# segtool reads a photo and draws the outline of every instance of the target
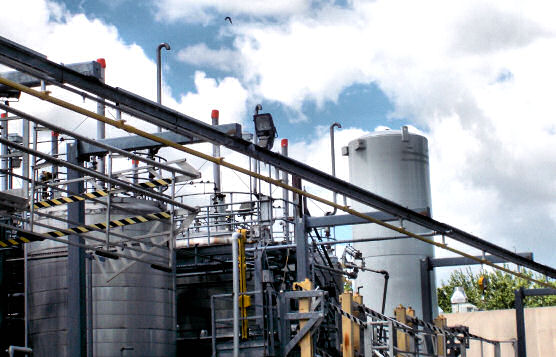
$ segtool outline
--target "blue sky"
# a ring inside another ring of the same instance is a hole
[[[164,81],[170,86],[172,94],[176,96],[182,93],[196,90],[193,81],[195,72],[199,70],[205,71],[209,77],[221,78],[229,74],[220,70],[204,66],[192,65],[179,60],[177,54],[180,49],[200,43],[205,43],[210,47],[232,47],[233,37],[225,33],[229,28],[247,20],[241,14],[232,18],[232,25],[225,20],[223,14],[218,14],[208,23],[190,23],[186,21],[175,21],[169,22],[156,20],[157,7],[147,1],[93,1],[81,0],[64,2],[68,10],[75,13],[84,12],[88,16],[99,19],[106,23],[116,26],[119,34],[124,42],[137,44],[144,49],[146,54],[154,61],[156,45],[165,41],[171,45],[171,51],[163,51]],[[312,100],[304,101],[301,110],[306,120],[298,120],[298,113],[279,102],[270,100],[261,100],[264,110],[272,113],[277,123],[280,136],[296,140],[300,140],[314,134],[313,130],[316,125],[329,125],[337,120],[345,127],[361,127],[371,130],[380,125],[388,125],[398,128],[411,122],[400,118],[388,119],[388,115],[393,109],[392,103],[376,84],[371,82],[366,84],[353,84],[341,92],[336,102],[329,101],[318,107]]]
[[[107,82],[155,100],[155,48],[162,41],[170,42],[173,50],[163,53],[164,104],[203,120],[208,120],[211,108],[221,109],[221,121],[240,122],[249,130],[254,105],[259,103],[274,116],[280,137],[290,138],[292,157],[327,170],[329,166],[328,125],[337,120],[344,126],[337,134],[338,176],[347,179],[347,162],[340,157],[339,148],[350,140],[383,125],[396,128],[409,124],[429,138],[433,209],[436,218],[518,252],[532,250],[539,261],[556,266],[554,233],[556,226],[556,110],[553,98],[556,70],[556,26],[551,15],[556,8],[551,1],[470,0],[450,2],[435,0],[412,1],[408,0],[294,0],[286,2],[213,0],[71,1],[28,0],[5,3],[0,18],[0,34],[44,53],[57,62],[69,63],[107,57]],[[72,125],[80,118],[66,117],[33,102],[31,111]],[[87,122],[79,129],[88,130],[92,124]],[[234,24],[223,21],[229,15]]]

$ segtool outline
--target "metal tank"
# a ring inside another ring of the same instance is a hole
[[[350,142],[343,152],[349,156],[349,164],[350,182],[408,208],[417,210],[430,215],[431,204],[428,150],[427,139],[420,135],[409,133],[407,127],[403,127],[401,131],[390,130],[375,132]],[[420,259],[434,256],[433,246],[412,238],[353,244],[355,248],[361,251],[367,267],[376,270],[387,270],[390,276],[385,309],[386,315],[392,315],[395,307],[401,304],[415,309],[417,316],[422,317],[422,310],[420,268]],[[382,308],[384,277],[379,274],[362,271],[357,278],[355,288],[362,287],[360,291],[366,305],[378,311]],[[371,224],[352,226],[353,239],[399,236],[399,233]],[[414,233],[424,233],[425,229],[404,221],[403,226]],[[373,211],[368,206],[352,201],[353,208],[364,212]],[[435,302],[436,298],[433,275],[431,292]]]
[[[132,261],[124,259],[112,260],[95,256],[92,264],[93,356],[118,356],[126,355],[163,356],[175,356],[174,287],[172,275],[152,268],[147,264],[137,262],[127,267]],[[29,292],[30,340],[34,350],[34,356],[67,356],[67,245],[46,240],[29,244]],[[158,203],[134,198],[112,198],[111,220],[157,212],[164,210]],[[112,229],[112,231],[131,236],[137,236],[170,230],[169,225],[159,220]],[[86,202],[86,224],[96,223],[106,221],[106,207],[100,204]],[[50,209],[48,213],[65,218],[67,206],[60,206]],[[51,219],[39,219],[38,222],[64,228],[64,223]],[[161,264],[168,264],[168,260],[146,256],[145,259]],[[168,255],[168,249],[154,248],[153,252],[162,255]],[[118,210],[115,205],[133,210],[133,212]],[[104,233],[90,232],[89,234],[104,238]],[[110,236],[112,242],[119,240],[119,236]],[[44,231],[48,229],[36,227],[37,231]],[[127,249],[126,254],[135,254]]]

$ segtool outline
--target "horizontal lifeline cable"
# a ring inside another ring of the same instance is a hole
[[[331,201],[286,184],[279,180],[268,177],[225,161],[222,157],[215,157],[184,146],[170,140],[164,139],[125,123],[125,120],[117,120],[108,118],[73,104],[52,96],[47,92],[41,92],[4,78],[0,76],[0,83],[18,90],[40,99],[100,121],[130,133],[138,135],[160,143],[178,150],[220,165],[285,189],[335,208],[386,228],[435,246],[452,252],[510,274],[552,289],[553,286],[543,281],[532,278],[525,274],[519,272],[515,272],[507,268],[499,266],[485,259],[479,258],[454,248],[450,247],[445,243],[439,243],[397,226],[384,222],[343,205],[338,204]]]

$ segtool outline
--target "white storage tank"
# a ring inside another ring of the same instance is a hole
[[[375,132],[350,142],[343,152],[349,156],[350,182],[367,190],[408,208],[431,212],[431,204],[428,149],[427,139],[423,136],[408,132],[407,126],[400,131],[388,130]],[[391,316],[395,307],[401,304],[416,310],[417,316],[422,317],[422,310],[420,268],[420,259],[433,256],[433,246],[412,238],[360,243],[354,244],[355,248],[361,251],[367,267],[376,270],[387,270],[390,276],[386,303],[385,314]],[[360,272],[354,289],[362,285],[360,292],[366,305],[375,310],[381,311],[384,281],[383,275],[370,272]],[[352,226],[353,239],[399,236],[401,234],[373,224]],[[351,206],[358,211],[368,212],[374,209],[352,200]],[[425,233],[425,229],[404,221],[404,227],[415,233]],[[434,277],[431,275],[433,300],[436,301]]]

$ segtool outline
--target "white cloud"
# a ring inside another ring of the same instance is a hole
[[[278,101],[297,111],[307,101],[313,101],[319,106],[328,101],[335,102],[344,89],[354,84],[376,83],[388,96],[395,108],[390,117],[405,118],[426,129],[430,144],[434,212],[436,217],[512,249],[529,250],[531,240],[537,245],[537,258],[546,263],[555,264],[552,255],[555,243],[549,232],[556,228],[554,201],[556,142],[555,109],[552,103],[553,84],[556,80],[556,26],[549,16],[555,10],[552,2],[482,1],[448,2],[431,0],[418,2],[399,0],[395,1],[353,1],[345,8],[323,6],[313,11],[270,23],[258,21],[236,27],[233,49],[205,50],[206,57],[215,55],[221,50],[228,56],[233,50],[241,63],[235,70],[249,90],[268,100]],[[324,168],[319,149],[311,143],[299,143],[301,159],[315,154],[308,162]]]
[[[4,6],[0,16],[0,35],[45,54],[53,61],[67,63],[93,61],[99,58],[106,58],[106,82],[111,85],[122,88],[154,100],[156,96],[156,65],[138,45],[126,43],[120,36],[116,28],[97,19],[90,18],[83,14],[73,14],[57,3],[44,0],[34,0],[29,2],[12,2]],[[207,77],[202,71],[195,74],[195,91],[182,94],[177,98],[171,96],[170,88],[163,82],[163,104],[209,123],[212,109],[219,109],[221,123],[243,123],[247,97],[247,93],[237,79],[228,77],[217,80]],[[23,94],[21,101],[13,106],[84,135],[95,138],[96,128],[96,121],[30,97]],[[96,103],[89,100],[85,101],[79,96],[71,94],[50,86],[53,96],[60,97],[93,111],[96,111]],[[154,131],[155,127],[143,121],[130,119],[125,113],[123,117],[128,123],[147,131]],[[131,135],[107,125],[106,131],[108,137],[126,136]],[[171,158],[184,158],[184,153],[170,153]],[[107,108],[107,117],[115,118],[115,111]],[[25,14],[25,21],[13,14]],[[202,165],[202,161],[192,159],[198,166]],[[49,133],[43,133],[44,139],[48,137]],[[66,151],[61,147],[60,152]]]
[[[234,15],[265,17],[283,17],[304,12],[310,8],[311,0],[299,0],[271,2],[263,0],[242,1],[240,0],[211,0],[205,1],[183,0],[163,0],[156,3],[158,18],[171,21],[175,21],[179,20],[191,23],[207,23],[216,18],[218,13],[224,22],[224,16],[231,16],[233,21]]]
[[[201,43],[183,49],[179,51],[177,56],[180,61],[196,66],[205,66],[214,68],[225,71],[232,71],[238,69],[240,64],[236,59],[236,55],[235,51],[227,49],[214,50],[209,48],[205,43]]]

